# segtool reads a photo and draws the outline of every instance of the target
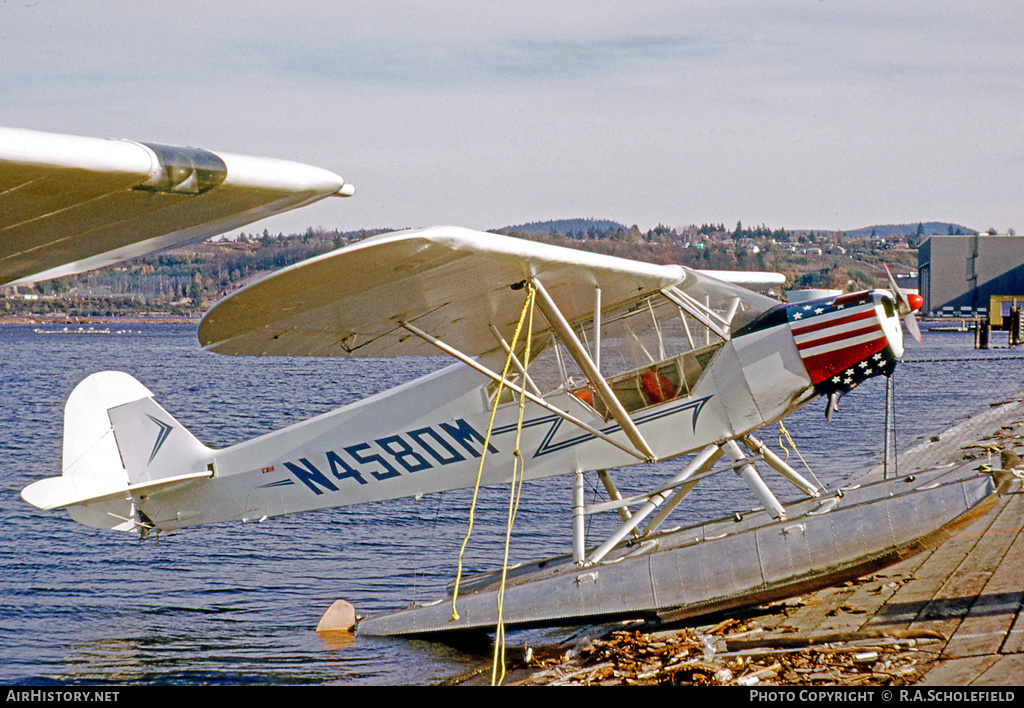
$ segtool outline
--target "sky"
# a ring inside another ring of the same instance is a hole
[[[257,230],[397,228],[450,224],[485,229],[550,219],[592,217],[650,228],[697,223],[844,230],[876,224],[949,221],[977,229],[1024,230],[1024,5],[1014,1],[822,0],[571,2],[526,0],[481,2],[328,1],[82,2],[75,0],[0,0],[0,125],[102,137],[126,138],[295,160],[332,170],[356,186],[355,197],[328,201],[258,224]]]

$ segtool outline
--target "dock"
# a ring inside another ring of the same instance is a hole
[[[919,643],[923,662],[929,666],[915,684],[948,686],[1019,685],[1024,677],[1024,532],[1024,494],[1018,489],[1004,497],[990,513],[935,549],[906,560],[870,577],[778,604],[760,618],[762,644],[771,644],[773,635],[789,644],[798,636],[813,641],[815,637],[926,637],[933,641]]]
[[[952,534],[940,545],[865,576],[810,593],[679,623],[626,623],[602,627],[604,634],[572,639],[570,645],[534,651],[530,661],[509,661],[506,684],[535,685],[584,683],[592,685],[691,683],[718,685],[847,685],[1018,686],[1024,676],[1024,477],[1024,396],[1018,395],[992,404],[984,411],[899,455],[897,466],[900,477],[941,465],[968,463],[1012,470],[1014,481],[986,514]],[[490,666],[475,679],[465,675],[452,683],[473,683],[490,674]],[[867,481],[883,475],[880,466],[864,475]],[[659,651],[667,658],[658,664]]]
[[[930,648],[936,653],[934,665],[918,682],[925,685],[1019,685],[1024,677],[1024,495],[1019,478],[1015,487],[1002,497],[990,512],[936,548],[908,559],[855,584],[821,590],[790,615],[778,615],[764,623],[766,630],[805,634],[835,632],[932,634],[942,638]],[[988,410],[902,454],[898,461],[899,474],[913,474],[916,470],[973,457],[981,465],[1000,466],[1005,460],[1022,469],[1019,457],[1024,447],[1024,400],[1018,396],[990,405]]]

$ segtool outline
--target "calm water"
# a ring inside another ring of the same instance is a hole
[[[451,579],[466,523],[470,493],[462,491],[375,505],[297,515],[258,524],[227,524],[187,530],[152,542],[76,525],[62,512],[39,512],[19,499],[20,489],[39,478],[60,474],[63,403],[75,384],[92,372],[115,368],[133,374],[156,394],[157,400],[211,447],[222,447],[304,419],[444,365],[443,360],[235,359],[203,353],[190,326],[134,326],[127,332],[98,335],[36,334],[31,326],[0,326],[2,389],[0,475],[0,683],[145,683],[422,684],[461,672],[478,658],[439,643],[358,637],[347,647],[327,647],[313,630],[322,612],[338,597],[347,599],[366,614],[440,597]],[[902,447],[964,418],[1001,392],[1019,389],[1024,361],[1000,358],[1016,354],[1011,350],[974,351],[970,334],[926,334],[926,344],[909,347],[906,359],[984,357],[982,362],[904,363],[896,372],[898,444]],[[881,460],[885,383],[876,378],[845,398],[831,425],[825,422],[820,399],[785,422],[820,481],[829,486]],[[569,476],[528,484],[515,532],[514,561],[570,551]],[[733,474],[720,474],[697,488],[677,515],[678,524],[755,506],[752,495]],[[507,490],[486,491],[466,564],[470,570],[491,569],[500,562]],[[671,474],[681,461],[622,471],[616,479],[627,493],[652,474]],[[559,637],[565,631],[529,636],[535,642]],[[793,490],[771,483],[781,498],[794,497]],[[774,446],[775,427],[760,437]],[[593,521],[592,535],[608,525]]]

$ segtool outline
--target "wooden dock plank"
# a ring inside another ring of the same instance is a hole
[[[914,578],[915,573],[933,551],[929,551],[909,559],[863,579],[857,583],[837,612],[833,612],[823,620],[818,629],[824,631],[851,631],[859,629],[868,629],[868,624],[889,602],[902,586]]]
[[[804,603],[788,614],[788,618],[784,625],[788,630],[804,633],[811,633],[817,630],[831,613],[838,611],[853,591],[853,587],[841,586],[820,591],[804,598]]]
[[[969,685],[993,665],[1000,657],[992,655],[985,655],[944,661],[938,664],[922,678],[918,685],[929,686],[962,686]],[[1014,685],[1019,679],[1008,684]]]
[[[1024,523],[1024,495],[1012,495],[1008,502],[985,536],[994,540],[991,548],[997,548],[1006,538],[1010,539],[1004,554],[995,562],[989,579],[947,645],[944,654],[951,657],[998,653],[1008,638],[1008,633],[1020,613],[1021,603],[1024,598],[1024,585],[1021,581],[1021,570],[1024,566],[1024,532],[1020,531]]]
[[[950,578],[960,567],[971,568],[963,565],[974,551],[984,532],[992,523],[1006,504],[1006,500],[1001,500],[993,511],[925,556],[911,576],[866,624],[876,629],[908,629],[916,622],[920,622],[929,611],[935,619],[956,610],[955,604],[948,601],[954,588],[950,584]],[[969,609],[969,601],[965,601],[956,620]],[[945,627],[947,637],[955,629],[954,625]],[[924,629],[943,631],[938,627],[917,627]],[[944,602],[936,605],[937,598]]]
[[[1024,608],[1018,608],[1016,619],[1007,634],[1006,640],[1001,648],[1001,653],[1024,653]]]
[[[886,592],[882,590],[884,583],[879,582],[872,577],[866,582],[855,586],[842,604],[823,618],[816,631],[853,631],[861,628],[878,610],[891,595],[895,593],[895,587]]]
[[[937,631],[947,636],[953,636],[982,592],[1014,539],[1012,535],[1003,532],[1008,530],[1007,523],[1012,523],[1014,514],[1005,514],[1013,495],[1009,495],[1001,501],[994,514],[986,517],[992,521],[978,536],[968,555],[948,575],[948,579],[911,625],[912,629]],[[969,528],[965,535],[975,533]]]
[[[912,578],[917,570],[935,550],[931,550],[907,559],[859,582],[825,589],[803,598],[803,602],[780,619],[777,615],[767,627],[783,626],[791,631],[806,632],[858,629],[879,611],[898,589]],[[849,604],[862,612],[843,612],[842,608]],[[895,582],[895,587],[883,591],[878,588]],[[877,592],[877,598],[870,597]]]
[[[970,685],[975,686],[1016,686],[1020,685],[1024,676],[1024,654],[1002,655]]]

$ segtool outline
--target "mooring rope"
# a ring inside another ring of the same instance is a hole
[[[496,626],[495,649],[492,671],[492,685],[500,685],[505,676],[505,629],[503,619],[503,605],[507,574],[512,526],[517,515],[525,469],[525,464],[520,447],[526,400],[525,394],[521,392],[519,396],[518,413],[512,475],[510,487],[509,511],[506,532],[501,578],[498,591],[497,604],[498,617]],[[527,299],[529,311],[522,367],[524,380],[530,362],[532,341],[533,309],[535,298],[535,289],[530,284]],[[501,668],[500,676],[498,676],[499,659]]]
[[[519,318],[495,395],[490,418],[481,453],[480,462],[473,490],[467,532],[460,548],[458,556],[457,571],[453,593],[452,606],[453,613],[450,622],[456,622],[459,618],[456,607],[456,603],[461,580],[463,564],[463,556],[472,532],[475,518],[475,508],[477,503],[484,465],[489,446],[497,410],[508,374],[514,357],[515,348],[532,299],[531,295],[533,291],[531,287]]]
[[[787,441],[815,482],[823,489],[827,489],[826,485],[822,484],[818,479],[804,458],[803,458],[789,432],[785,427],[781,419],[779,422],[779,438],[778,442],[780,447],[786,454],[785,460],[788,460],[789,453],[785,445],[782,440],[783,435]]]

